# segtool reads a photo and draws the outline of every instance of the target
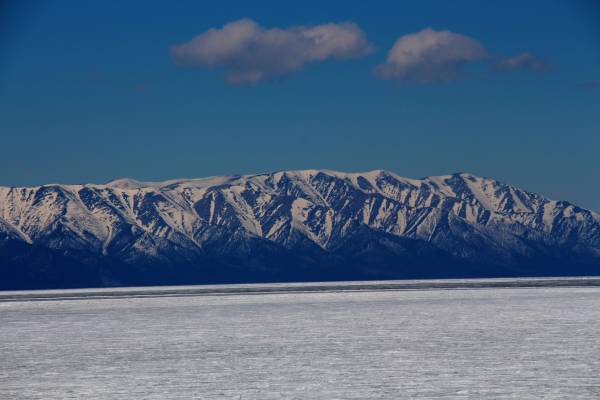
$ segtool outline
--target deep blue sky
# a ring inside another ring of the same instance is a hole
[[[320,168],[359,171],[383,168],[414,178],[463,171],[496,178],[523,188],[600,211],[600,5],[592,1],[382,1],[154,1],[76,1],[3,3],[0,9],[0,185],[30,185],[46,183],[102,182],[124,176],[148,180],[294,169]],[[169,53],[170,47],[239,18],[250,18],[266,28],[351,21],[360,27],[377,50],[357,59],[313,63],[286,77],[250,85],[232,85],[222,80],[222,69],[176,67]],[[499,72],[478,64],[468,66],[463,79],[442,83],[401,83],[374,78],[373,68],[382,62],[398,37],[425,29],[448,30],[478,40],[493,56],[510,57],[527,52],[554,68],[546,72],[527,71]]]

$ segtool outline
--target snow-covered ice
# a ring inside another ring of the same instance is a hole
[[[600,399],[600,288],[534,288],[295,293],[196,296],[0,302],[0,399],[368,399],[441,398],[466,399],[508,398],[521,399]]]

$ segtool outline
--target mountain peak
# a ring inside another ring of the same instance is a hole
[[[108,187],[114,188],[129,189],[137,189],[149,186],[147,182],[142,182],[134,179],[128,178],[122,177],[124,178],[118,178],[110,181],[105,184]]]
[[[314,169],[250,175],[239,175],[151,182],[120,178],[103,185],[67,185],[24,188],[0,188],[0,262],[3,242],[22,242],[24,254],[14,255],[21,261],[34,252],[26,246],[60,254],[52,257],[63,260],[62,255],[76,254],[95,265],[107,265],[147,263],[151,265],[194,265],[207,257],[216,262],[243,268],[248,265],[277,270],[286,263],[308,262],[302,268],[330,262],[353,265],[359,260],[374,271],[381,267],[373,260],[390,259],[389,268],[401,268],[409,258],[415,262],[426,254],[447,257],[448,263],[470,265],[490,263],[511,270],[524,267],[518,263],[567,255],[595,266],[600,258],[600,220],[596,214],[565,202],[559,202],[465,172],[421,179],[404,178],[386,170],[353,173]],[[372,252],[368,260],[353,252],[359,249]],[[273,261],[261,260],[263,254],[272,254]],[[393,276],[403,276],[395,270]]]

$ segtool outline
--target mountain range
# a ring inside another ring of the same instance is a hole
[[[552,200],[491,179],[463,173],[412,180],[382,169],[359,174],[324,170],[306,170],[153,182],[120,179],[104,184],[61,185],[56,184],[33,187],[0,187],[0,289],[20,289],[104,286],[335,280],[574,275],[600,275],[600,215],[565,201]]]

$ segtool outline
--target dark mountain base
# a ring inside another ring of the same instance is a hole
[[[271,246],[264,248],[254,246],[252,250],[246,253],[217,254],[212,257],[199,257],[193,261],[163,262],[148,258],[127,262],[114,258],[82,253],[65,253],[29,245],[22,242],[5,242],[0,248],[0,290],[54,289],[96,287],[252,283],[417,279],[474,278],[600,275],[600,263],[580,261],[575,256],[555,257],[541,257],[522,259],[510,264],[496,264],[491,260],[487,262],[475,262],[458,259],[421,241],[393,238],[395,242],[383,244],[377,240],[359,242],[361,248],[357,250],[350,242],[332,252],[309,250],[301,253]]]

